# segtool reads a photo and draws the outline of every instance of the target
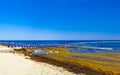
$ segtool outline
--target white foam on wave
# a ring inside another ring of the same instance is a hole
[[[113,50],[113,48],[99,48],[97,49],[109,50]]]
[[[91,44],[104,43],[120,43],[120,41],[92,41],[88,42],[82,42],[72,43],[68,43],[73,45],[82,44]]]
[[[86,44],[96,43],[100,43],[98,42],[79,42],[75,43],[68,43],[71,45],[75,45]]]
[[[105,50],[113,50],[113,48],[101,47],[87,47],[93,49]]]
[[[101,43],[120,43],[120,41],[98,41]]]

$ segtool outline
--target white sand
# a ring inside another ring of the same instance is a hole
[[[75,75],[74,73],[66,71],[66,70],[60,67],[55,66],[45,63],[40,62],[36,62],[32,60],[28,59],[26,59],[22,56],[16,54],[10,53],[0,53],[0,75]],[[3,51],[3,47],[0,46],[0,50],[2,49]],[[6,51],[7,49],[9,50],[11,50],[6,47]],[[5,46],[4,49],[5,51]]]
[[[15,50],[13,48],[9,48],[6,46],[4,46],[0,45],[0,52],[1,50],[4,51],[2,50],[6,51],[10,51]]]

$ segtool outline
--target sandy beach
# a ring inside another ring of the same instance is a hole
[[[61,67],[54,66],[46,63],[38,62],[28,59],[25,59],[25,57],[17,54],[12,53],[8,53],[2,52],[0,54],[0,75],[75,75],[74,73],[70,72],[68,72],[68,71]],[[3,50],[9,51],[7,50],[12,50],[14,49],[10,49],[5,46],[0,46],[0,50],[4,51]]]

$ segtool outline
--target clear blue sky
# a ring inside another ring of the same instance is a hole
[[[3,40],[24,40],[28,39],[35,40],[120,40],[120,0],[0,0],[0,39]]]

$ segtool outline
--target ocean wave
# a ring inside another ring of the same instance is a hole
[[[92,49],[104,50],[113,50],[113,48],[101,47],[86,47]]]
[[[104,43],[120,43],[120,41],[88,41],[90,42],[85,41],[87,42],[83,42],[71,43],[67,43],[70,44],[74,45],[85,44],[91,44]]]
[[[120,43],[120,41],[100,41],[98,42],[105,43]]]
[[[78,49],[82,49],[95,50],[113,50],[113,48],[109,47],[97,47],[85,46],[68,46],[68,48]]]

